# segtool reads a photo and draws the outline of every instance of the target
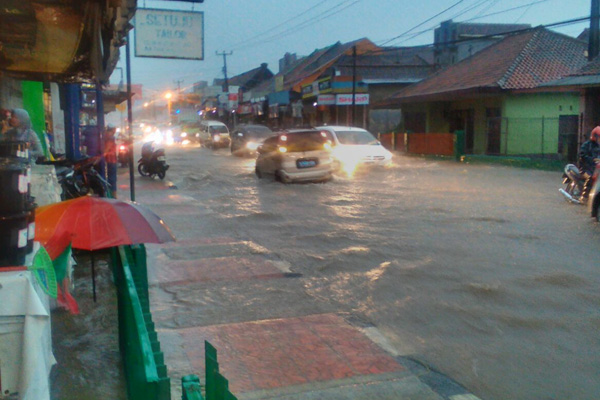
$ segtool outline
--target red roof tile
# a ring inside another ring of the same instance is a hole
[[[528,89],[569,74],[582,67],[586,62],[585,54],[586,46],[582,41],[542,28],[508,36],[497,43],[454,65],[448,67],[420,82],[410,86],[392,96],[386,103],[402,102],[415,97],[424,98],[435,95],[478,89]]]

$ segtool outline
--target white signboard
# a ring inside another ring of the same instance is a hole
[[[339,105],[352,105],[352,94],[340,94],[336,95],[336,104]],[[369,103],[369,94],[356,94],[355,97],[355,105],[368,105]]]
[[[138,8],[135,15],[135,57],[144,57],[185,59],[204,60],[204,55],[204,17],[203,12],[183,11]]]

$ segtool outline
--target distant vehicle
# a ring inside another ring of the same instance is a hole
[[[200,129],[200,121],[187,121],[180,124],[181,130],[180,136],[181,138],[180,142],[185,143],[186,139],[190,142],[198,142],[198,140]]]
[[[273,131],[269,128],[263,125],[253,124],[240,124],[231,132],[231,145],[230,147],[231,153],[237,156],[250,155],[255,155],[257,149],[265,139],[273,135]]]
[[[323,132],[312,129],[304,130],[292,130],[279,132],[265,140],[257,149],[258,155],[255,167],[255,171],[258,178],[268,175],[273,176],[275,180],[285,183],[307,181],[324,182],[332,179],[332,168],[331,145]]]
[[[350,173],[356,169],[359,165],[378,165],[382,166],[389,165],[392,159],[392,153],[383,147],[373,134],[364,129],[360,128],[345,126],[322,126],[315,128],[326,133],[328,138],[332,144],[332,154],[336,163],[336,169],[340,168]]]
[[[200,144],[205,147],[213,149],[229,147],[230,141],[229,131],[226,125],[220,121],[204,120],[200,124],[200,128],[198,136]]]

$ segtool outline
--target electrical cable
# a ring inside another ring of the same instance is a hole
[[[316,4],[310,7],[304,11],[286,20],[281,23],[274,26],[262,32],[250,37],[245,39],[245,40],[231,45],[230,48],[233,47],[238,46],[244,43],[253,41],[254,39],[259,37],[280,27],[288,23],[301,16],[306,14],[316,8],[324,4],[321,0],[318,0]]]
[[[361,0],[357,0],[352,3],[348,6],[336,11],[340,7],[348,3],[352,0],[344,0],[339,2],[335,5],[325,10],[320,18],[316,20],[314,19],[308,19],[300,22],[294,25],[288,27],[281,32],[270,36],[265,39],[261,40],[248,40],[237,44],[236,47],[230,46],[233,50],[240,50],[252,45],[258,42],[258,44],[270,41],[275,38],[279,38],[285,35],[290,32],[295,32],[315,22],[331,16],[335,15],[345,9],[352,5]],[[276,27],[278,27],[284,24],[280,24]]]
[[[419,27],[430,21],[435,18],[443,14],[453,8],[465,1],[463,0],[459,0],[459,1],[455,3],[449,7],[420,23],[414,26],[408,30],[398,36],[388,40],[380,45],[382,45],[382,46],[397,39]]]

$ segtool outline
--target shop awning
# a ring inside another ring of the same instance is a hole
[[[133,17],[136,7],[136,0],[108,0],[104,3],[92,0],[3,0],[0,14],[0,70],[8,75],[21,79],[63,82],[107,81],[119,57],[119,47],[124,44],[124,39],[131,26],[128,21]]]

